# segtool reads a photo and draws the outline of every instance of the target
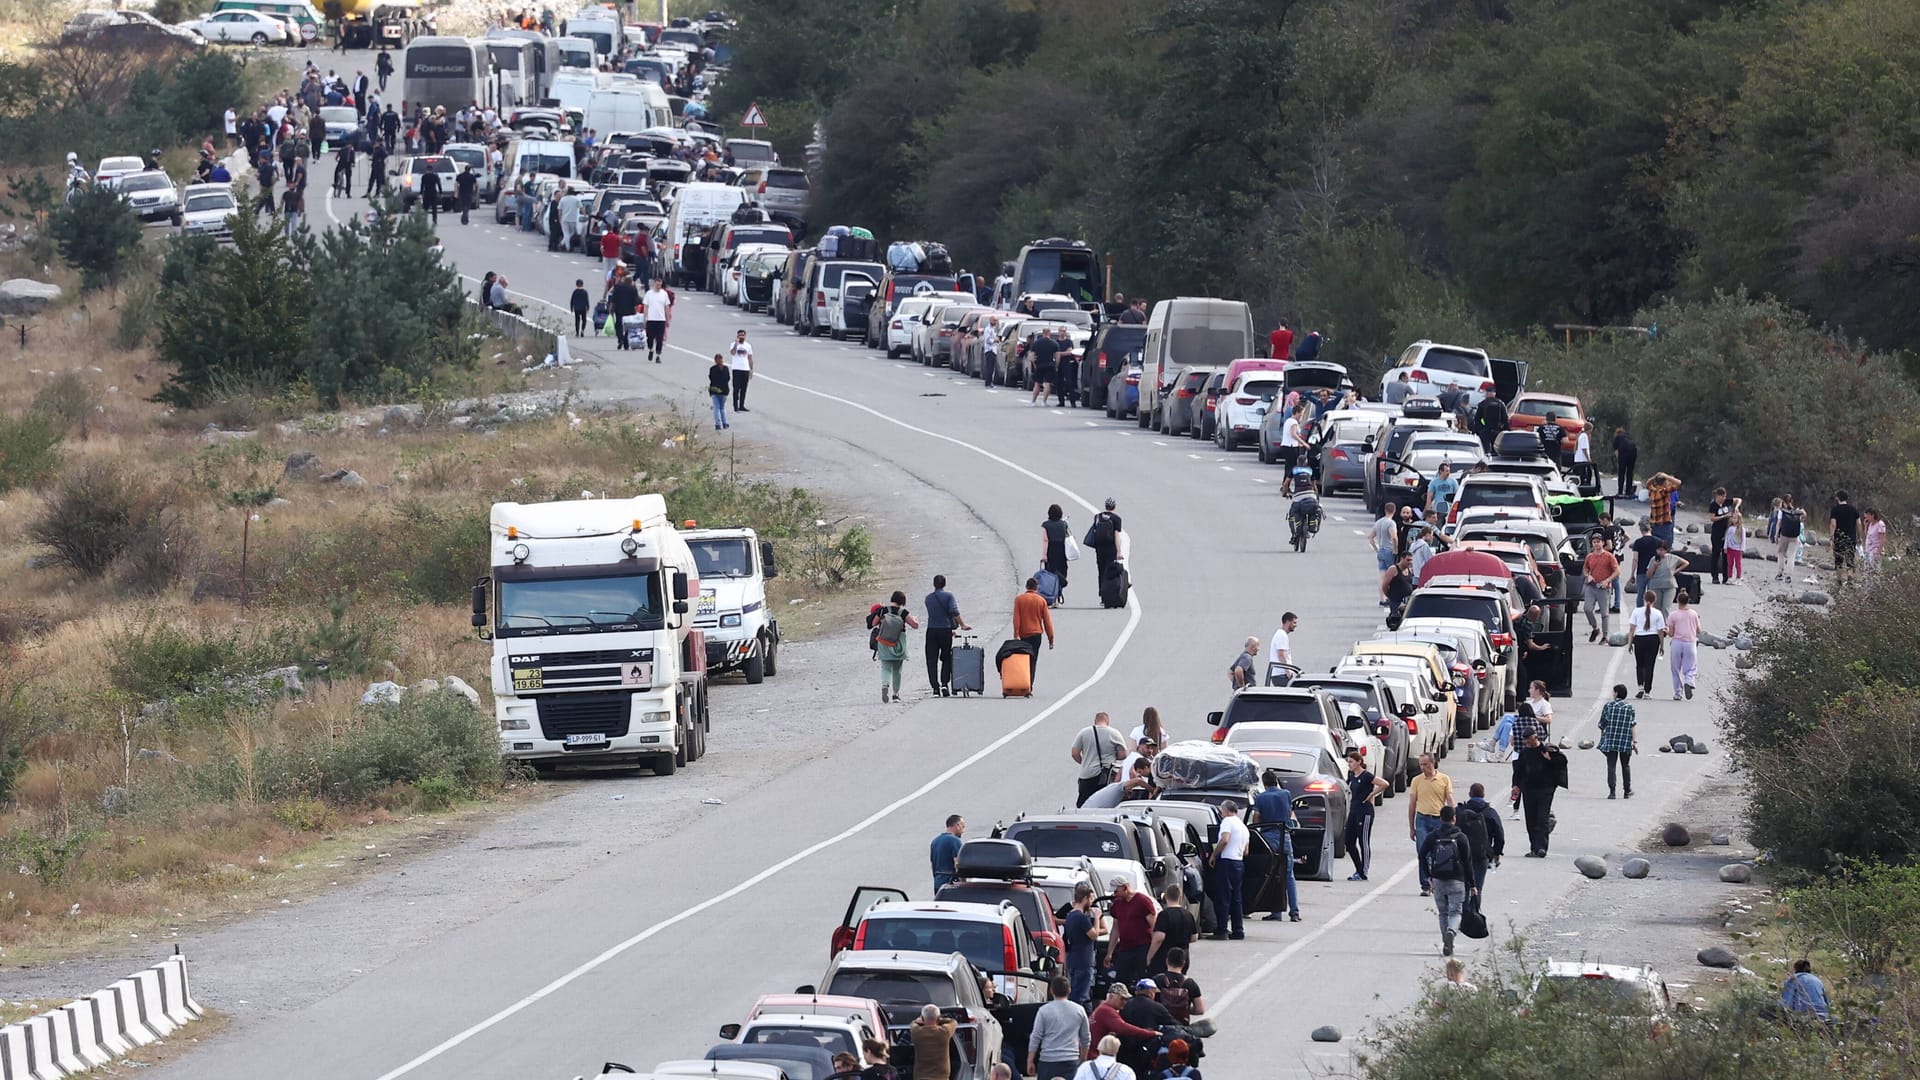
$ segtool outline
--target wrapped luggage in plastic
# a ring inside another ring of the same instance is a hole
[[[1152,774],[1155,784],[1162,789],[1207,789],[1240,791],[1259,785],[1259,766],[1250,758],[1236,749],[1198,740],[1171,743],[1153,759]]]

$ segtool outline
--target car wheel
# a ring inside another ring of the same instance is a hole
[[[1134,414],[1138,428],[1144,429],[1148,428],[1147,415],[1143,409],[1136,407]]]
[[[777,676],[777,660],[778,644],[777,639],[768,639],[764,645],[765,657],[765,674],[769,677]]]
[[[746,681],[752,685],[757,685],[763,682],[765,677],[765,658],[763,652],[757,650],[755,654],[749,658],[745,666]]]
[[[1104,411],[1106,417],[1110,419],[1117,419],[1115,411],[1110,405]]]
[[[1263,435],[1257,448],[1259,461],[1263,464],[1273,464],[1275,460],[1269,451]]]

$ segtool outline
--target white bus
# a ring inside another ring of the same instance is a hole
[[[555,39],[534,31],[496,28],[488,32],[486,41],[490,54],[501,62],[502,75],[517,75],[522,99],[517,104],[525,106],[539,105],[546,97],[551,78],[561,67],[560,50]],[[509,50],[516,41],[526,47],[516,53]],[[508,62],[516,65],[511,69],[507,68]]]
[[[483,44],[489,63],[489,74],[484,101],[505,113],[523,105],[536,105],[540,99],[537,46],[524,40],[488,37]]]
[[[411,106],[422,106],[428,109],[443,106],[452,111],[490,98],[492,89],[487,51],[481,42],[461,37],[439,36],[421,36],[413,39],[403,50],[400,68],[402,79],[401,97]]]

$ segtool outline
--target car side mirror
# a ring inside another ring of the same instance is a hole
[[[817,993],[817,989],[813,984],[798,986],[793,993],[803,995],[813,995]]]
[[[1397,708],[1397,715],[1403,718],[1411,719],[1417,714],[1418,710],[1412,703],[1404,703]]]
[[[1219,711],[1213,711],[1206,714],[1206,721],[1209,726],[1219,726],[1223,718],[1223,712]]]
[[[1175,853],[1182,858],[1190,858],[1195,856],[1199,853],[1197,846],[1190,842],[1186,842],[1179,845]]]
[[[729,1023],[721,1026],[719,1030],[719,1037],[727,1041],[735,1041],[739,1036],[742,1029],[742,1025],[735,1023]]]
[[[763,577],[770,580],[778,577],[779,573],[774,554],[773,544],[769,541],[761,541],[760,548]]]
[[[1365,720],[1359,716],[1349,715],[1345,719],[1345,730],[1352,731],[1361,730],[1365,728]]]
[[[1438,713],[1440,710],[1438,704],[1430,704],[1425,707],[1424,712],[1429,715]]]

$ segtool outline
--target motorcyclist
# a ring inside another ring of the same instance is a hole
[[[157,148],[151,149],[144,162],[145,169],[151,171],[157,171],[161,169],[161,150]]]
[[[85,187],[91,183],[91,176],[81,164],[76,152],[68,152],[66,156],[66,163],[68,172],[67,187],[69,194]]]
[[[1311,471],[1305,468],[1296,468],[1293,472],[1293,497],[1289,505],[1288,518],[1291,542],[1297,547],[1303,531],[1308,537],[1316,534],[1321,522],[1321,506],[1315,488]]]

